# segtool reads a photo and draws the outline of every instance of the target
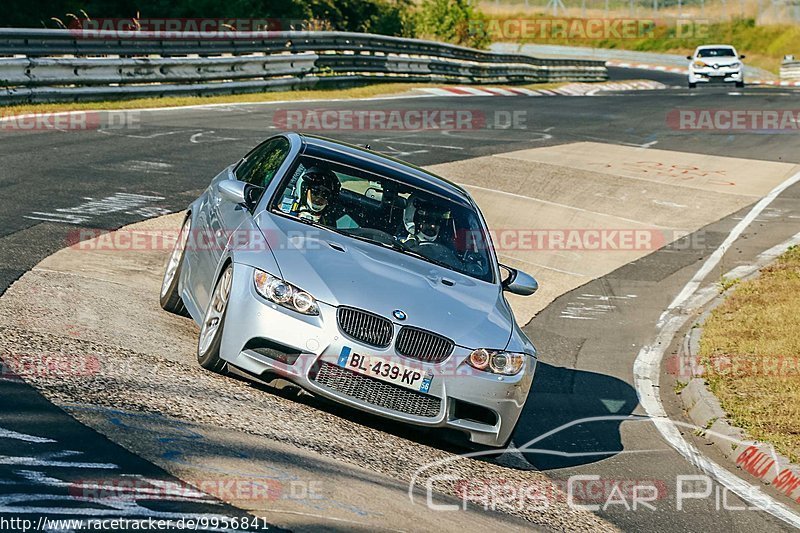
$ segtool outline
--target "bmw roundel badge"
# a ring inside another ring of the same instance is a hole
[[[393,311],[393,316],[398,320],[405,320],[407,317],[406,313],[401,310],[398,309]]]

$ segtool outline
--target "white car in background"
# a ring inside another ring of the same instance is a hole
[[[744,87],[744,68],[741,61],[745,56],[739,55],[734,47],[730,45],[706,45],[697,47],[693,55],[687,57],[690,62],[688,73],[688,88],[695,88],[698,83],[735,83],[736,87]]]

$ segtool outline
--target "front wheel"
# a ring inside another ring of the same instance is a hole
[[[743,81],[738,81],[740,82],[736,82],[736,84],[735,84],[737,88],[744,88],[745,84]]]
[[[160,305],[166,311],[184,316],[188,316],[185,306],[179,294],[178,286],[186,249],[191,229],[191,217],[187,216],[182,226],[176,242],[167,264],[162,282],[160,294]]]
[[[227,362],[220,358],[220,352],[223,329],[229,301],[232,282],[233,267],[229,264],[225,269],[217,282],[202,322],[197,351],[199,365],[208,370],[219,373],[225,373],[227,366]]]
[[[696,88],[697,84],[693,82],[689,82],[688,85],[689,89],[693,89]]]

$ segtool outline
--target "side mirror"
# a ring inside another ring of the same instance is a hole
[[[693,59],[692,56],[686,56],[686,59],[691,61]]]
[[[743,54],[739,56],[740,59],[744,59],[746,56]]]
[[[217,186],[218,190],[222,197],[230,201],[243,206],[251,210],[257,204],[259,195],[263,188],[255,186],[236,180],[223,180]]]
[[[526,273],[512,268],[505,265],[499,265],[503,268],[509,271],[509,275],[502,281],[503,290],[519,295],[526,296],[534,294],[538,289],[538,283],[533,277]]]

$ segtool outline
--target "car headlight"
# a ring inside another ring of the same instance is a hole
[[[256,291],[262,296],[268,300],[287,308],[308,315],[319,315],[319,309],[315,299],[308,293],[279,278],[257,269],[254,271],[254,283]]]
[[[522,370],[527,354],[501,351],[494,351],[480,348],[472,351],[467,360],[468,364],[476,369],[502,375],[516,375]]]
[[[693,63],[694,66],[698,68],[704,68],[708,66],[705,62],[701,61],[698,60]]]
[[[730,68],[739,68],[741,65],[741,63],[739,62],[734,62],[727,66]]]

